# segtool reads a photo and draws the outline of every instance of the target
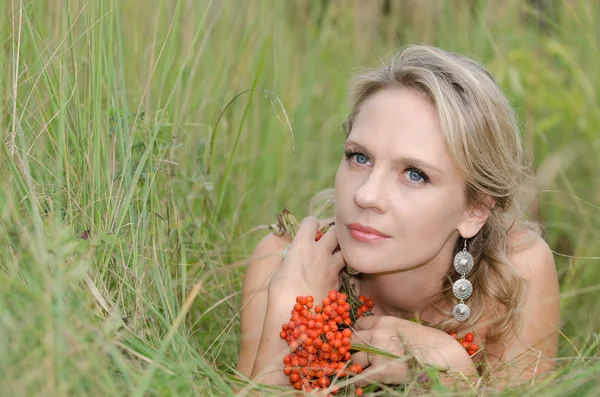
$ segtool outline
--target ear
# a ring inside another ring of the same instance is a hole
[[[475,207],[468,207],[465,211],[461,220],[457,228],[463,238],[471,238],[477,234],[485,224],[496,203],[496,199],[488,195]]]

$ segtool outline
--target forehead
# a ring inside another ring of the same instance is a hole
[[[448,172],[456,170],[448,150],[439,122],[436,109],[429,99],[423,94],[407,88],[386,88],[368,98],[361,106],[352,126],[349,139],[358,142],[372,152],[371,155],[392,160],[401,157],[408,157],[415,158]]]

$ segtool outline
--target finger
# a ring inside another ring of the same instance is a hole
[[[304,241],[310,239],[310,241],[314,241],[319,225],[318,220],[314,217],[305,217],[301,223],[296,237],[297,240]]]
[[[380,320],[380,316],[375,315],[372,315],[368,316],[364,316],[358,319],[356,323],[355,324],[355,328],[359,329],[360,330],[368,330],[376,326],[379,320]]]
[[[387,383],[383,381],[388,377],[385,373],[385,366],[370,366],[363,370],[360,374],[356,375],[355,380],[356,378],[355,387],[363,387],[367,386],[371,384],[380,383]]]
[[[370,360],[369,353],[367,352],[360,351],[353,354],[352,355],[352,363],[355,364],[359,364],[361,365],[363,369],[368,367],[371,365]]]
[[[393,361],[387,361],[383,362],[378,362],[374,365],[369,366],[356,376],[357,381],[355,383],[357,387],[363,387],[373,383],[392,384],[401,384],[409,380],[408,373],[405,366]]]
[[[336,225],[332,225],[327,231],[319,240],[319,245],[323,246],[327,248],[329,252],[333,252],[337,247],[338,246],[337,231]]]
[[[368,345],[371,343],[372,337],[372,331],[370,330],[362,330],[354,329],[351,336],[351,344],[352,346],[357,345]]]

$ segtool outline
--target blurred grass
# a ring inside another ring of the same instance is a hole
[[[600,296],[600,56],[600,4],[592,1],[313,1],[79,1],[0,1],[0,130],[2,134],[0,161],[0,390],[10,396],[142,395],[234,395],[238,384],[231,377],[239,343],[240,286],[246,258],[264,233],[259,226],[269,224],[282,206],[305,215],[310,197],[331,185],[341,154],[341,126],[346,113],[346,83],[354,71],[365,65],[374,66],[403,43],[425,43],[464,53],[484,62],[516,106],[538,175],[538,197],[532,208],[546,227],[546,238],[555,251],[561,284],[563,323],[559,367],[553,378],[536,386],[512,389],[501,395],[600,395],[600,317],[595,307]]]

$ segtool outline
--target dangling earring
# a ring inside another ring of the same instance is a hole
[[[467,240],[465,237],[464,242],[464,246],[462,251],[458,252],[454,258],[454,268],[462,277],[453,284],[453,292],[455,297],[461,301],[454,307],[453,312],[454,318],[459,321],[464,321],[470,316],[470,309],[463,301],[471,296],[473,290],[471,282],[465,278],[465,275],[469,273],[473,268],[474,264],[473,256],[467,251]]]

